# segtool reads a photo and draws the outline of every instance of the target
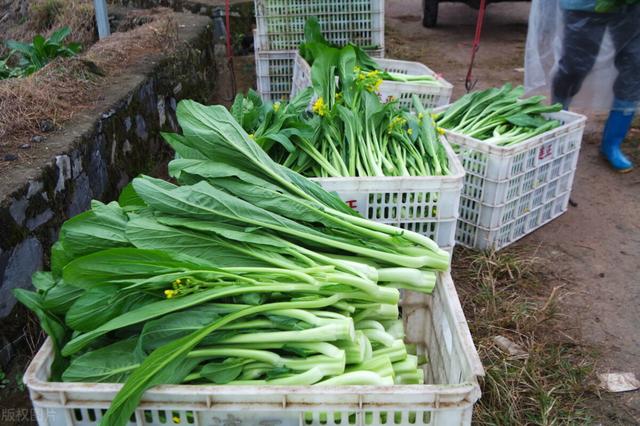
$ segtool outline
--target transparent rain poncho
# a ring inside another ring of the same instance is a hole
[[[532,0],[525,58],[525,86],[528,93],[540,93],[551,96],[553,100],[567,104],[576,109],[595,111],[608,111],[612,109],[629,111],[635,109],[640,99],[640,4],[624,6],[611,13],[600,13],[593,11],[596,0]]]

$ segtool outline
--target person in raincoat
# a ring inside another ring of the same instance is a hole
[[[551,81],[551,88],[553,100],[561,103],[568,110],[574,96],[579,92],[585,79],[593,68],[599,54],[605,33],[609,33],[614,49],[614,64],[617,72],[612,89],[614,97],[610,112],[604,128],[600,151],[614,169],[623,172],[630,171],[634,166],[621,150],[621,146],[630,128],[640,97],[640,0],[559,0],[563,22],[563,33],[560,56]]]

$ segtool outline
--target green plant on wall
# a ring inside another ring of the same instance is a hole
[[[10,53],[4,58],[0,60],[0,79],[28,76],[43,67],[52,60],[58,57],[70,57],[76,55],[81,49],[81,44],[73,42],[64,44],[64,40],[70,35],[71,31],[69,27],[63,27],[55,31],[48,39],[39,34],[34,37],[31,43],[27,43],[11,40],[5,42],[6,46],[10,49]],[[8,64],[9,60],[15,55],[19,56],[17,66],[13,67]]]

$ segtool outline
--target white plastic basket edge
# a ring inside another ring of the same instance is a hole
[[[453,150],[445,137],[441,137],[441,141],[447,153],[450,174],[445,176],[396,176],[374,177],[341,177],[311,178],[312,181],[329,185],[332,191],[343,189],[354,189],[360,191],[372,191],[389,190],[396,191],[401,190],[412,191],[425,189],[425,185],[434,184],[440,187],[449,187],[452,189],[461,189],[463,185],[463,180],[465,173],[464,169],[458,157]]]
[[[586,116],[569,111],[564,110],[559,112],[544,114],[547,118],[563,121],[565,124],[529,139],[513,146],[499,146],[485,143],[478,139],[447,129],[443,129],[450,143],[459,145],[465,148],[471,149],[494,156],[505,157],[511,157],[528,150],[544,144],[549,140],[570,132],[583,130],[586,122]],[[436,108],[432,112],[437,113],[444,111],[452,104]]]

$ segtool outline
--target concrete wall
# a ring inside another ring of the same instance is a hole
[[[217,80],[211,19],[192,15],[182,15],[179,20],[181,41],[176,55],[144,64],[140,68],[123,74],[104,97],[111,101],[98,110],[82,114],[64,126],[64,131],[51,135],[46,142],[51,148],[51,156],[40,165],[34,165],[32,169],[2,177],[0,192],[0,318],[4,318],[14,309],[15,301],[10,291],[16,287],[27,288],[31,286],[30,276],[35,271],[47,266],[50,247],[56,241],[60,226],[67,219],[87,209],[92,198],[107,201],[115,199],[122,187],[138,174],[152,172],[161,173],[171,153],[160,137],[159,131],[177,130],[175,114],[176,103],[184,97],[205,101],[212,95]],[[0,320],[0,338],[4,329]]]

